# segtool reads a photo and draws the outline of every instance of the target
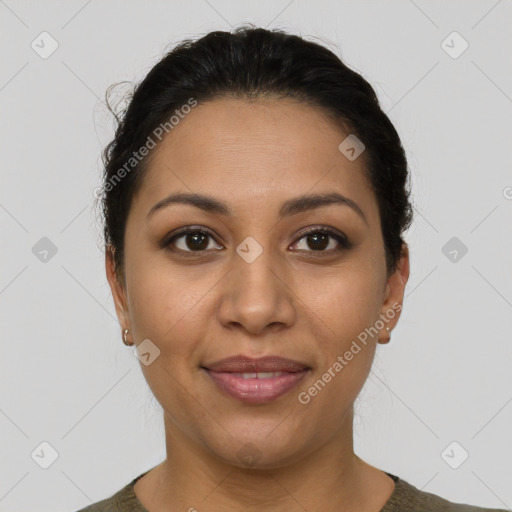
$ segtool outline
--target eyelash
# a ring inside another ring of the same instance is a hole
[[[301,233],[299,237],[292,245],[296,244],[301,240],[312,234],[325,234],[337,241],[339,245],[336,249],[314,251],[310,249],[304,252],[316,254],[330,254],[350,249],[353,245],[344,235],[329,227],[322,227],[318,226],[309,229]],[[172,251],[181,254],[186,257],[192,256],[193,257],[201,253],[210,252],[206,249],[198,251],[177,249],[171,247],[172,243],[190,233],[199,233],[207,236],[214,240],[220,246],[212,232],[202,227],[189,226],[182,229],[178,232],[169,237],[165,238],[162,243],[162,247],[167,248]],[[304,250],[298,250],[299,253]]]

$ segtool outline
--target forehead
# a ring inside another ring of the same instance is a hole
[[[222,98],[200,104],[183,117],[153,151],[141,190],[137,194],[139,201],[152,204],[174,190],[186,192],[214,194],[226,203],[260,201],[283,201],[288,197],[309,193],[337,191],[352,198],[367,210],[369,215],[376,211],[375,200],[365,173],[365,154],[350,162],[338,147],[349,134],[327,116],[322,109],[291,99],[259,99],[250,101],[230,98]]]

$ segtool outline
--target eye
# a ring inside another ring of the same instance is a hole
[[[163,246],[167,247],[176,252],[189,253],[197,253],[209,251],[221,250],[224,248],[216,242],[212,233],[208,229],[193,226],[189,226],[167,237],[163,242]],[[302,236],[291,246],[293,250],[309,252],[326,253],[330,253],[339,251],[350,248],[352,245],[348,240],[345,235],[338,231],[327,227],[319,228],[317,227],[302,233]]]
[[[302,234],[301,238],[293,244],[295,250],[311,252],[327,252],[327,253],[339,251],[350,248],[352,246],[344,234],[330,228],[314,228]]]
[[[209,231],[191,226],[184,229],[173,235],[164,242],[164,246],[171,246],[172,250],[176,249],[183,252],[203,252],[207,250],[218,249],[222,249],[222,246],[218,245]]]

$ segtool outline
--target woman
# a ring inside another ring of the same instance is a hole
[[[233,33],[213,32],[194,42],[185,40],[156,64],[136,90],[105,153],[103,211],[105,224],[106,268],[125,345],[134,345],[146,380],[163,409],[167,457],[161,464],[137,477],[115,495],[83,510],[135,511],[348,511],[369,512],[461,510],[485,510],[456,504],[420,490],[394,475],[367,464],[353,452],[353,405],[371,369],[377,343],[387,343],[400,315],[409,271],[408,246],[401,237],[412,221],[406,157],[396,130],[380,108],[373,88],[327,49],[284,32],[242,27]]]

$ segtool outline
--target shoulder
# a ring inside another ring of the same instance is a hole
[[[434,494],[420,490],[411,484],[395,476],[395,489],[390,498],[384,507],[380,512],[407,512],[411,511],[418,512],[509,512],[504,509],[496,509],[484,508],[462,503],[451,502],[446,499]]]
[[[135,478],[121,489],[111,496],[98,502],[92,504],[75,512],[148,512],[146,508],[141,504],[134,492],[134,483],[146,473],[145,472]]]

